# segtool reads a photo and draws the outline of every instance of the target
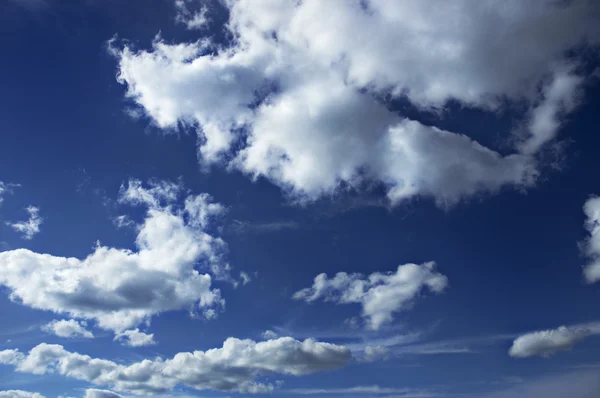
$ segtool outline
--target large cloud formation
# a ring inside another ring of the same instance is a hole
[[[150,320],[153,315],[167,311],[183,309],[212,318],[225,303],[219,290],[212,287],[212,276],[208,273],[200,273],[199,268],[219,276],[228,275],[229,265],[225,262],[226,242],[208,232],[209,222],[223,210],[222,206],[212,203],[209,195],[188,195],[183,208],[176,207],[176,200],[181,194],[181,186],[164,182],[153,182],[147,187],[134,180],[121,190],[120,202],[146,207],[146,215],[135,240],[136,251],[98,245],[92,253],[83,259],[62,257],[19,249],[0,253],[0,284],[9,290],[11,299],[29,307],[96,321],[97,326],[120,333]]]
[[[171,129],[180,123],[197,128],[200,160],[205,165],[220,163],[243,171],[254,177],[266,177],[297,198],[309,200],[350,187],[360,187],[369,180],[385,184],[390,200],[395,203],[418,195],[434,197],[439,205],[447,206],[478,192],[492,192],[508,185],[523,187],[532,185],[538,176],[536,153],[555,137],[565,115],[576,107],[586,76],[577,58],[567,56],[569,51],[585,47],[596,49],[600,39],[600,6],[594,1],[566,2],[536,1],[474,2],[466,0],[441,4],[434,10],[421,1],[272,1],[228,0],[230,44],[213,43],[206,37],[194,42],[168,44],[157,37],[151,50],[134,50],[129,44],[119,48],[112,41],[111,50],[118,59],[118,80],[127,86],[127,93],[160,128]],[[420,109],[437,112],[452,101],[461,105],[488,111],[500,111],[517,104],[525,109],[512,154],[502,155],[456,132],[449,132],[402,117],[387,108],[382,98],[404,98]]]
[[[393,314],[407,308],[422,291],[427,289],[436,293],[442,292],[448,284],[447,277],[435,271],[435,262],[429,262],[422,265],[412,264],[400,265],[394,273],[372,273],[366,278],[360,274],[348,274],[344,272],[340,272],[330,279],[324,273],[315,277],[313,285],[309,288],[302,289],[293,295],[293,299],[302,300],[310,303],[320,299],[344,304],[353,303],[359,303],[362,307],[362,316],[366,318],[371,329],[377,330],[384,324],[393,321]]]
[[[523,335],[515,339],[509,351],[509,355],[513,357],[522,358],[536,356],[548,357],[558,352],[569,350],[576,344],[583,340],[591,334],[590,330],[583,328],[561,326],[557,329],[534,332]]]
[[[14,365],[17,371],[35,374],[57,373],[65,376],[103,386],[111,386],[114,390],[140,394],[149,394],[169,391],[179,385],[201,390],[237,391],[247,393],[255,393],[268,392],[274,389],[273,384],[260,382],[255,380],[262,375],[272,373],[295,376],[339,368],[347,364],[351,358],[350,350],[342,346],[310,340],[299,341],[289,337],[283,337],[278,339],[260,342],[228,338],[221,347],[204,351],[185,352],[177,353],[173,358],[165,360],[159,358],[152,360],[145,360],[128,365],[123,365],[107,360],[94,358],[65,350],[62,345],[41,344],[31,349],[27,355],[15,350],[0,351],[0,363]]]

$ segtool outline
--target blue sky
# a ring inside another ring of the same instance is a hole
[[[104,1],[4,0],[0,6],[0,40],[4,54],[0,69],[0,397],[223,397],[248,396],[381,397],[594,398],[600,394],[600,286],[600,187],[596,180],[598,139],[600,10],[595,2],[452,2],[433,11],[422,2],[352,1],[329,2],[156,0]]]

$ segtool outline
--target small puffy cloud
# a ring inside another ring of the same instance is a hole
[[[145,218],[139,227],[134,250],[109,247],[99,245],[86,258],[61,257],[22,249],[0,252],[0,284],[9,289],[11,299],[29,307],[68,315],[72,318],[94,320],[100,328],[122,332],[150,320],[152,316],[166,311],[187,310],[198,315],[209,309],[214,315],[225,305],[219,290],[212,287],[212,274],[219,277],[227,276],[230,268],[225,259],[228,245],[220,238],[212,235],[204,228],[215,208],[207,196],[188,195],[186,200],[194,203],[193,208],[178,206],[176,200],[182,192],[181,186],[164,182],[152,182],[145,186],[135,179],[121,189],[119,202],[145,207]],[[200,210],[205,203],[208,208]],[[208,271],[201,274],[198,269]]]
[[[127,86],[127,94],[157,126],[169,130],[181,124],[197,130],[199,159],[203,165],[218,164],[245,172],[250,178],[267,178],[298,200],[313,200],[343,191],[378,184],[384,186],[392,204],[418,196],[433,197],[439,206],[449,206],[479,193],[493,193],[504,187],[526,188],[534,184],[539,171],[537,153],[556,137],[565,117],[577,107],[580,90],[588,79],[576,56],[566,57],[582,47],[596,53],[600,39],[597,17],[600,7],[596,2],[525,2],[516,0],[494,3],[463,1],[439,6],[434,12],[425,1],[270,1],[232,0],[225,2],[230,20],[223,27],[235,40],[207,51],[207,40],[167,44],[158,37],[150,49],[138,51],[127,45],[110,50],[118,60],[118,81]],[[499,112],[518,107],[525,110],[519,137],[504,155],[457,132],[437,129],[435,116],[428,126],[390,111],[382,98],[407,100],[422,111],[441,111],[449,103],[484,111]],[[190,28],[206,25],[206,12],[190,12],[190,0],[175,0],[179,21]],[[366,34],[357,38],[357,30]]]
[[[252,279],[248,273],[244,271],[241,271],[240,273],[240,277],[243,285],[245,285],[252,281]]]
[[[15,349],[8,349],[10,350],[6,350],[0,351],[0,363],[3,364],[16,365],[22,361],[24,357],[22,353]]]
[[[558,352],[570,350],[576,344],[582,341],[590,335],[590,330],[583,328],[561,326],[556,329],[533,332],[520,336],[514,340],[512,346],[509,351],[510,356],[518,358],[523,358],[537,356],[548,357]]]
[[[71,319],[69,320],[54,320],[47,324],[42,326],[42,330],[60,337],[71,338],[83,337],[84,338],[94,338],[94,335],[90,331],[86,329],[87,323],[84,321],[79,321]]]
[[[127,330],[123,332],[116,334],[114,340],[119,341],[124,345],[132,347],[138,347],[157,344],[156,343],[153,338],[155,336],[152,334],[147,334],[140,331],[137,328],[132,330]]]
[[[592,283],[600,281],[600,197],[593,197],[585,202],[583,209],[586,216],[585,227],[588,231],[590,235],[588,239],[583,244],[583,249],[584,253],[589,260],[589,262],[584,268],[584,275],[587,282]]]
[[[32,349],[25,355],[13,350],[0,351],[0,363],[14,365],[19,372],[38,374],[57,373],[64,376],[102,386],[108,386],[118,391],[145,395],[170,391],[179,385],[200,390],[235,391],[246,393],[260,393],[272,391],[276,386],[256,381],[261,375],[276,374],[297,376],[339,368],[346,365],[351,359],[351,351],[342,346],[310,340],[299,341],[289,337],[283,337],[278,339],[261,342],[228,338],[221,347],[205,351],[183,352],[177,353],[171,360],[158,358],[125,365],[65,350],[63,346],[42,343]]]
[[[260,335],[266,340],[271,340],[276,339],[280,336],[277,333],[271,330],[266,330]]]
[[[30,240],[38,233],[40,232],[40,226],[43,222],[43,218],[39,216],[39,208],[34,206],[29,206],[25,209],[29,215],[28,220],[14,223],[9,222],[5,223],[16,231],[22,233],[23,239]]]
[[[44,396],[36,392],[31,392],[19,390],[9,390],[5,391],[0,391],[0,398],[45,398]]]
[[[337,273],[331,280],[325,273],[316,276],[312,287],[303,289],[294,294],[293,298],[297,300],[303,300],[310,303],[320,299],[341,304],[358,303],[362,306],[362,315],[367,321],[369,327],[374,330],[378,329],[384,324],[393,321],[393,314],[409,308],[422,291],[427,290],[440,294],[448,284],[447,277],[435,271],[435,262],[429,262],[421,265],[413,264],[400,265],[395,272],[382,273],[376,272],[365,277],[360,274],[348,274],[344,272]]]

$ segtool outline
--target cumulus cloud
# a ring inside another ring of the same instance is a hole
[[[212,278],[208,271],[225,275],[230,267],[225,260],[227,245],[221,238],[211,235],[205,228],[213,208],[209,196],[187,196],[187,200],[195,203],[194,208],[178,207],[175,200],[181,192],[179,185],[153,181],[146,187],[135,179],[121,189],[120,202],[145,207],[145,220],[139,227],[134,250],[108,247],[98,244],[94,251],[83,259],[56,256],[20,249],[0,252],[0,284],[8,289],[11,299],[32,308],[51,311],[78,319],[94,320],[100,328],[122,332],[150,320],[153,315],[172,310],[187,310],[195,314],[201,314],[210,309],[213,318],[224,303],[219,290],[212,287]],[[206,204],[205,215],[199,208]],[[201,274],[198,269],[207,271]]]
[[[421,265],[413,264],[400,265],[395,272],[382,273],[376,272],[365,277],[360,274],[348,274],[344,272],[339,272],[331,279],[324,273],[315,277],[312,287],[303,289],[294,294],[293,298],[297,300],[303,300],[310,303],[320,299],[341,304],[358,303],[362,306],[362,316],[367,319],[369,328],[376,330],[380,328],[383,324],[391,322],[394,314],[410,307],[421,292],[427,290],[440,294],[448,284],[447,277],[435,271],[435,262],[429,262]]]
[[[510,356],[518,358],[523,358],[537,356],[548,357],[558,352],[570,350],[576,344],[582,341],[591,334],[590,330],[583,328],[561,326],[557,329],[540,331],[526,334],[515,339],[509,351]]]
[[[69,320],[54,320],[47,324],[42,327],[42,330],[60,337],[71,338],[83,337],[84,338],[94,338],[93,333],[86,329],[87,323],[84,321],[79,321],[71,319]]]
[[[418,195],[433,197],[440,206],[447,206],[479,192],[493,192],[505,186],[527,187],[534,183],[537,175],[536,153],[556,136],[564,116],[575,108],[585,77],[576,59],[566,59],[566,51],[587,46],[595,50],[600,42],[599,5],[590,1],[561,3],[512,1],[488,4],[463,1],[443,5],[434,10],[419,1],[388,2],[383,0],[330,2],[314,1],[291,2],[287,1],[260,2],[228,0],[229,20],[225,27],[234,39],[227,45],[212,45],[203,40],[189,43],[167,44],[157,37],[151,49],[138,51],[128,46],[111,49],[118,59],[118,80],[127,86],[127,94],[160,128],[171,129],[182,123],[197,130],[200,161],[204,164],[223,164],[243,171],[254,178],[265,177],[299,199],[309,200],[374,181],[384,185],[393,204]],[[524,104],[529,111],[513,154],[503,155],[463,135],[408,120],[387,109],[381,98],[388,96],[406,99],[422,110],[440,110],[450,101],[488,111],[501,111],[508,104]],[[188,10],[186,1],[176,0],[177,8]]]
[[[127,330],[123,332],[116,334],[114,339],[121,342],[124,346],[125,345],[132,347],[138,347],[157,344],[156,343],[153,338],[155,336],[152,334],[147,334],[136,329],[131,330]]]
[[[9,390],[5,391],[0,391],[0,398],[45,398],[44,396],[36,392],[31,392],[19,390]]]
[[[600,281],[600,198],[594,197],[585,202],[583,209],[586,216],[585,227],[591,236],[584,242],[583,246],[584,254],[588,257],[590,261],[584,268],[584,275],[587,282],[592,283]]]
[[[261,376],[267,374],[277,374],[298,376],[338,368],[347,364],[351,358],[350,350],[342,346],[310,340],[299,341],[289,337],[283,337],[278,339],[260,342],[228,338],[221,347],[205,351],[183,352],[177,353],[173,358],[164,360],[160,358],[123,365],[108,360],[95,358],[65,350],[62,346],[42,343],[31,349],[27,355],[22,354],[15,350],[0,351],[0,363],[14,365],[19,372],[38,374],[57,373],[67,377],[85,381],[96,385],[107,386],[119,391],[141,394],[149,394],[169,391],[179,385],[201,390],[236,391],[246,393],[259,393],[272,391],[274,386],[256,380]]]
[[[25,209],[29,215],[28,220],[14,223],[9,222],[5,223],[16,231],[22,233],[23,239],[30,240],[38,233],[40,232],[40,226],[43,222],[43,218],[39,216],[39,208],[34,206],[29,206]]]

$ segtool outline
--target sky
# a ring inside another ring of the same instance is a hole
[[[594,398],[600,396],[600,184],[595,175],[600,166],[597,110],[600,106],[600,5],[593,1],[453,1],[432,5],[421,1],[353,0],[129,0],[0,0],[0,205],[0,398],[248,397],[491,398]]]

